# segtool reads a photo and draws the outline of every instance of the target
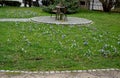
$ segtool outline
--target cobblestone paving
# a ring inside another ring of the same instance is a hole
[[[44,74],[38,73],[12,73],[6,72],[8,73],[4,72],[0,72],[0,78],[120,78],[120,71],[96,71],[92,72],[78,72],[70,73],[72,72],[66,73],[42,73]]]

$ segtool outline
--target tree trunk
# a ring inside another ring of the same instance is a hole
[[[120,0],[116,0],[115,7],[116,8],[120,8]]]
[[[111,10],[112,9],[106,6],[108,5],[103,4],[103,11],[106,12],[110,12]]]
[[[103,9],[103,11],[106,12],[110,12],[112,7],[113,7],[114,3],[114,0],[98,0],[102,3]]]

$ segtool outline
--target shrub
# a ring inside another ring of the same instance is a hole
[[[22,4],[20,2],[16,1],[4,1],[4,4],[8,6],[16,6],[18,7]]]
[[[42,7],[43,11],[51,13],[52,8],[56,8],[55,7],[54,5],[50,5],[48,6],[44,6]]]
[[[78,0],[69,0],[71,1],[67,0],[58,1],[60,0],[54,0],[54,3],[50,2],[49,1],[49,5],[45,4],[48,6],[44,6],[43,9],[43,10],[47,12],[51,12],[51,8],[55,8],[55,6],[61,2],[66,8],[67,6],[67,13],[75,13],[79,11]],[[44,5],[44,4],[43,3],[43,5]]]
[[[50,1],[48,0],[42,0],[42,4],[46,6],[50,5]]]
[[[3,6],[3,0],[0,0],[0,6]]]

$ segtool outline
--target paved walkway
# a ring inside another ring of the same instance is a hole
[[[61,24],[68,25],[66,24],[74,25],[78,25],[91,24],[92,22],[92,21],[84,18],[72,17],[67,17],[67,21],[61,20],[55,20],[55,17],[45,16],[41,16],[39,17],[35,17],[31,18],[32,21],[45,23],[52,24]]]
[[[51,73],[49,72],[44,73],[42,72],[43,73],[37,72],[0,72],[0,78],[120,78],[120,70],[106,70],[102,71],[104,70],[101,70],[97,71],[89,71],[75,72],[68,72],[70,71],[62,72],[54,72],[56,73],[52,72]]]
[[[12,21],[19,22],[29,22],[30,21],[42,23],[55,24],[66,24],[64,25],[68,24],[73,25],[78,25],[91,24],[92,22],[93,21],[83,18],[73,17],[69,17],[68,16],[67,21],[61,20],[55,20],[55,17],[45,16],[40,16],[40,17],[26,18],[1,18],[0,21],[3,22],[7,21],[8,22],[12,22],[10,21],[14,22]]]
[[[0,22],[27,22],[32,20],[29,18],[0,18]]]

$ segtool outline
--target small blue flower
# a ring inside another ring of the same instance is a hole
[[[86,41],[85,40],[83,44],[85,45],[88,45],[88,42]]]
[[[62,39],[64,39],[66,36],[67,35],[62,35]]]
[[[99,51],[103,53],[104,51],[104,49],[102,49]]]
[[[120,41],[119,40],[118,45],[120,45]]]

